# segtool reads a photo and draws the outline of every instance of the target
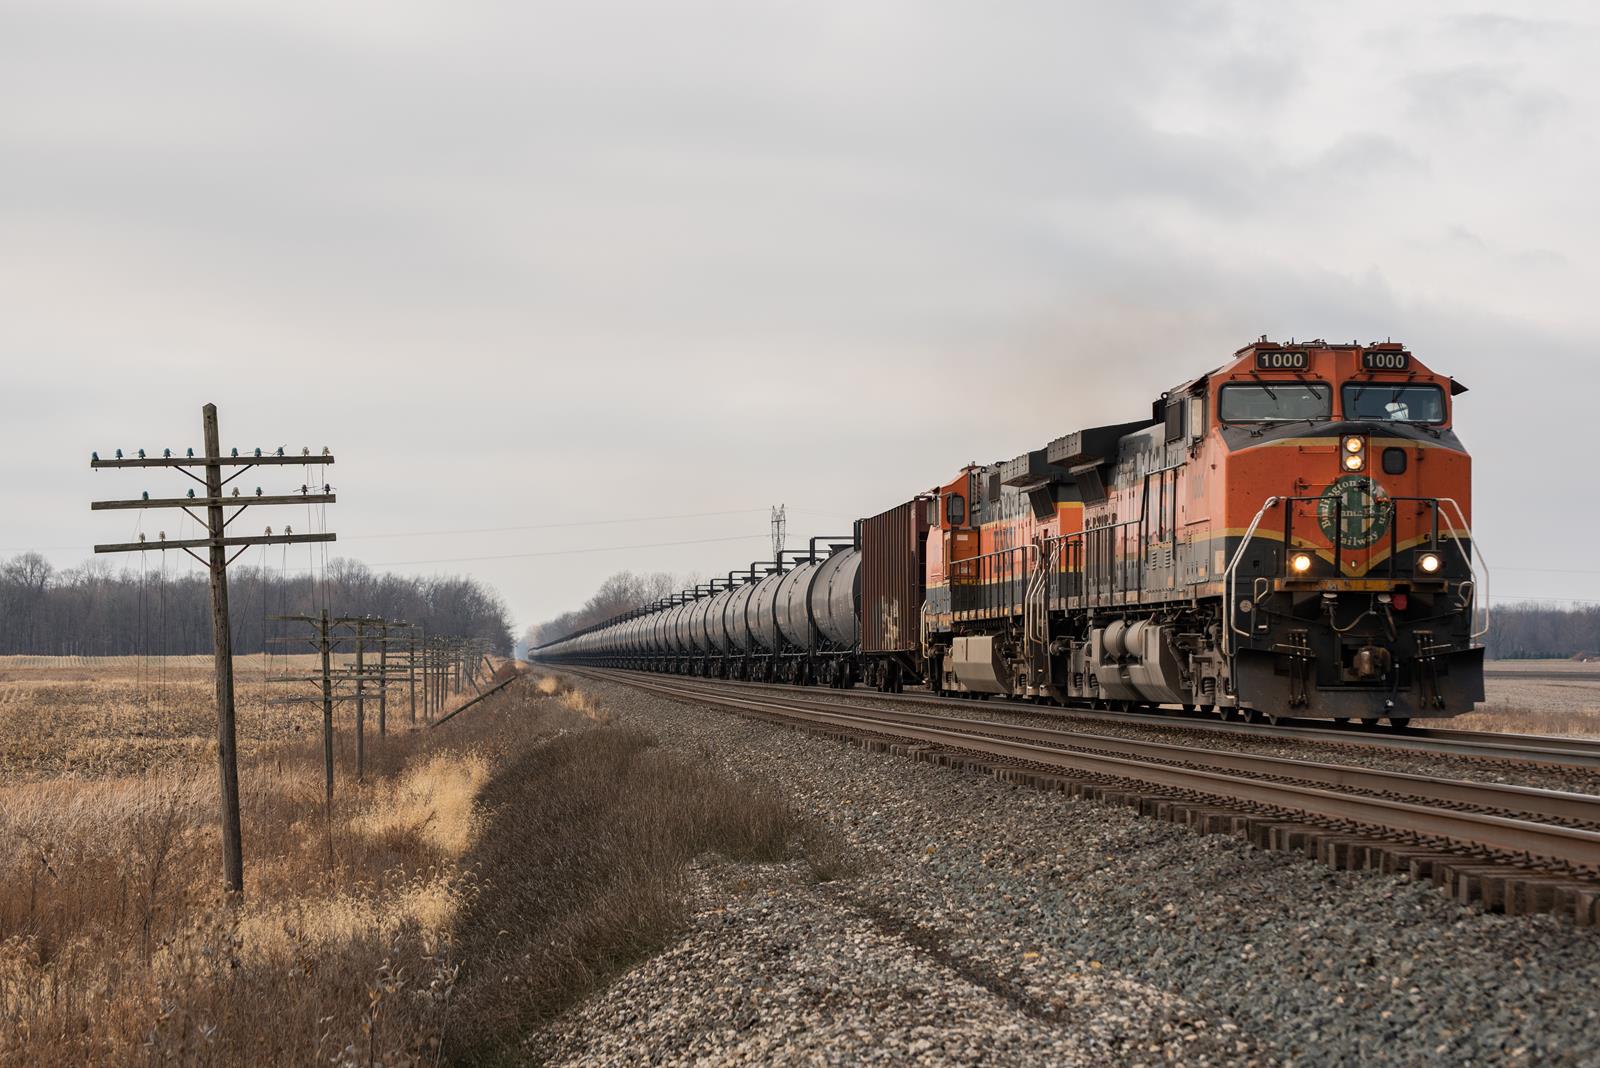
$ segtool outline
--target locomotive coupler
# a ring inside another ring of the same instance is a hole
[[[1352,658],[1352,670],[1358,679],[1365,680],[1381,679],[1387,677],[1393,662],[1392,653],[1385,648],[1369,644],[1361,647]]]

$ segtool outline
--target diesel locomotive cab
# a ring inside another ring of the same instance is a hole
[[[1225,686],[1240,708],[1283,710],[1291,715],[1403,721],[1465,712],[1483,698],[1479,583],[1470,532],[1470,458],[1452,429],[1452,400],[1464,387],[1427,369],[1401,346],[1261,345],[1242,350],[1234,364],[1212,377],[1217,452],[1211,465],[1223,486],[1224,537],[1216,544],[1216,566],[1222,577],[1222,648],[1231,677]]]

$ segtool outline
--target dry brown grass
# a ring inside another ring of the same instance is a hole
[[[1487,664],[1492,673],[1486,680],[1486,699],[1478,711],[1451,720],[1447,726],[1507,733],[1523,733],[1600,738],[1600,674],[1595,665],[1561,661],[1497,661]]]
[[[214,752],[215,722],[212,659],[208,655],[141,659],[137,657],[0,657],[0,782],[67,777],[95,778],[148,772],[166,766],[186,766],[211,761]],[[268,746],[302,739],[320,730],[320,712],[313,705],[283,705],[274,700],[294,693],[311,694],[311,687],[266,682],[268,675],[312,672],[319,664],[315,656],[274,657],[269,661],[258,656],[234,658],[239,751],[246,755]],[[391,688],[389,699],[390,724],[398,726],[410,717],[405,690]],[[348,739],[354,708],[340,706],[341,743]],[[375,726],[376,704],[368,702],[369,728]]]
[[[649,735],[633,728],[610,726],[555,738],[522,755],[484,793],[493,821],[471,852],[479,870],[498,873],[472,900],[459,946],[467,960],[462,1003],[450,1044],[452,1057],[466,1063],[522,1063],[525,1055],[515,1041],[628,965],[662,946],[685,919],[685,869],[691,858],[710,851],[744,861],[779,861],[820,835],[808,829],[777,793],[710,770],[710,764],[658,749]]]
[[[1533,707],[1505,703],[1487,705],[1477,711],[1454,718],[1440,725],[1453,729],[1478,730],[1504,733],[1547,735],[1600,739],[1600,709],[1589,710],[1547,706]]]
[[[381,743],[369,733],[367,782],[358,786],[341,745],[338,800],[330,819],[323,809],[316,708],[252,704],[249,678],[240,688],[241,771],[247,883],[243,902],[226,903],[221,893],[208,661],[172,666],[158,695],[135,661],[94,662],[0,659],[0,727],[7,774],[0,784],[0,1064],[414,1064],[489,1059],[515,1048],[519,1035],[665,941],[683,917],[683,865],[703,851],[762,861],[804,848],[821,878],[849,863],[840,844],[799,823],[776,795],[654,748],[648,735],[615,726],[593,697],[555,678],[514,685],[436,731],[396,731]],[[391,701],[391,725],[403,721],[403,702]]]
[[[452,932],[476,885],[464,858],[482,827],[476,799],[494,768],[542,737],[589,721],[515,686],[437,732],[397,730],[405,715],[391,716],[391,736],[381,742],[369,732],[368,782],[357,787],[349,757],[338,761],[338,798],[330,819],[322,804],[318,709],[252,704],[249,678],[240,686],[242,820],[248,879],[244,901],[229,905],[220,890],[209,665],[172,665],[162,694],[123,661],[105,664],[11,660],[0,665],[8,692],[3,749],[10,772],[0,788],[0,1063],[56,1064],[433,1063],[448,1022],[458,961]]]

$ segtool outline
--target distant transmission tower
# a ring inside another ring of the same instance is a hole
[[[772,560],[780,560],[780,555],[786,547],[786,505],[773,506],[771,514]]]

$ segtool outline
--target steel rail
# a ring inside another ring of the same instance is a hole
[[[1024,715],[1200,730],[1266,740],[1302,739],[1370,747],[1587,768],[1600,768],[1600,740],[1557,736],[1529,735],[1441,728],[1410,728],[1398,733],[1380,733],[1351,726],[1307,726],[1304,721],[1264,725],[1219,720],[1202,714],[1177,711],[1135,713],[1035,703],[1001,698],[975,706]],[[870,690],[829,690],[829,696],[941,707],[974,708],[969,700],[924,692],[882,693]],[[719,684],[747,687],[754,690],[816,693],[818,688],[779,683],[714,680]],[[647,677],[702,679],[698,676],[665,676],[644,672]],[[627,672],[631,669],[601,669]]]
[[[1267,774],[1340,788],[1390,794],[1401,794],[1440,803],[1478,806],[1544,819],[1580,822],[1600,827],[1600,796],[1507,784],[1447,779],[1410,773],[1266,755],[1251,754],[1044,727],[945,716],[909,711],[896,711],[893,721],[954,728],[981,734],[1017,737],[1055,746],[1087,748],[1115,755],[1177,763],[1205,762],[1208,766],[1233,772]],[[715,689],[715,685],[690,681],[677,684],[687,692],[702,694]],[[818,694],[811,703],[822,707],[843,708]],[[805,708],[772,699],[773,707]]]
[[[1463,811],[1241,775],[1045,745],[1036,742],[887,718],[878,710],[829,710],[648,679],[607,673],[598,677],[665,695],[848,730],[863,731],[1044,766],[1144,783],[1149,785],[1211,796],[1232,802],[1276,808],[1318,818],[1346,820],[1386,832],[1440,838],[1471,848],[1488,848],[1510,854],[1559,862],[1600,874],[1600,832],[1478,812]],[[596,677],[591,668],[577,672]],[[1251,757],[1254,762],[1279,759]]]

